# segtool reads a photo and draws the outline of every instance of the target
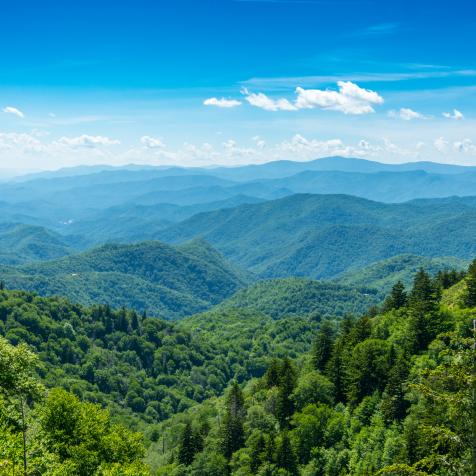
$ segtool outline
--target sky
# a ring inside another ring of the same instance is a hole
[[[3,174],[93,164],[123,165],[128,163],[201,166],[259,163],[280,159],[307,160],[334,155],[358,157],[392,163],[425,160],[476,166],[476,2],[470,0],[133,0],[67,2],[56,0],[5,0],[2,4],[0,83],[0,169]]]

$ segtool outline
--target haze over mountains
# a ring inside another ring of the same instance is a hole
[[[10,286],[34,290],[43,294],[63,294],[81,303],[107,302],[114,306],[126,305],[173,318],[204,310],[223,301],[235,292],[260,279],[297,277],[332,280],[340,289],[320,288],[324,302],[335,303],[331,293],[349,292],[349,286],[360,295],[356,302],[366,303],[364,287],[387,288],[398,278],[408,279],[420,263],[436,271],[449,266],[463,267],[476,253],[476,168],[426,162],[390,165],[366,160],[332,157],[308,162],[280,161],[234,168],[190,168],[131,166],[116,168],[106,166],[72,168],[20,177],[0,184],[0,248],[1,278]],[[291,295],[299,281],[274,282]],[[387,277],[385,285],[378,280],[379,275]],[[315,281],[304,282],[313,289]],[[320,308],[324,313],[332,303]]]

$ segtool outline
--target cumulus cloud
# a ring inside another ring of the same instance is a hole
[[[151,149],[164,149],[165,145],[161,139],[148,136],[142,136],[140,139],[140,143],[145,147]]]
[[[293,111],[298,108],[285,98],[273,99],[269,97],[263,93],[247,93],[246,98],[247,102],[251,105],[265,110],[274,112],[277,111]]]
[[[20,118],[24,118],[25,116],[25,115],[22,111],[17,108],[11,106],[7,106],[2,109],[2,111],[5,113],[11,114],[16,116]]]
[[[257,148],[261,150],[265,148],[266,146],[266,141],[259,136],[255,136],[251,139],[255,142]]]
[[[377,92],[362,88],[356,84],[348,81],[338,81],[338,90],[305,89],[301,87],[297,87],[295,91],[296,95],[296,99],[292,102],[284,98],[273,99],[263,93],[250,93],[246,88],[242,91],[248,103],[256,107],[269,111],[294,111],[302,109],[318,109],[337,111],[352,115],[359,115],[375,112],[374,106],[383,104],[384,100]]]
[[[443,115],[446,118],[456,120],[460,120],[464,119],[464,115],[458,110],[457,109],[453,109],[453,112],[444,112]]]
[[[377,92],[359,87],[358,85],[349,81],[338,81],[338,91],[332,90],[306,89],[300,87],[296,88],[297,98],[295,103],[297,108],[304,109],[321,108],[321,109],[338,111],[346,114],[357,115],[366,114],[375,112],[373,106],[383,104],[384,100]]]
[[[461,153],[471,154],[472,155],[476,155],[476,144],[475,144],[469,139],[465,139],[461,141],[457,141],[453,143],[453,148],[457,151]]]
[[[39,152],[43,152],[45,148],[41,141],[33,134],[21,133],[0,133],[0,150],[5,151],[9,151],[22,153]]]
[[[206,106],[213,106],[221,108],[231,108],[239,106],[242,104],[241,101],[233,99],[220,98],[220,99],[216,97],[212,97],[205,100],[204,100],[203,104]]]
[[[393,117],[408,121],[416,119],[425,119],[426,117],[422,114],[409,108],[401,108],[401,109],[397,111],[393,110],[389,111],[388,115],[390,116],[388,117]]]
[[[439,152],[443,153],[447,151],[449,143],[444,137],[438,137],[434,142],[434,146]]]
[[[84,134],[76,137],[61,137],[57,142],[62,145],[74,148],[94,148],[102,146],[110,146],[120,144],[120,141],[118,140],[103,136],[93,136]]]

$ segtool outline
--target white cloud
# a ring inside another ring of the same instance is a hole
[[[293,111],[297,109],[291,102],[286,99],[282,98],[277,99],[273,99],[269,97],[263,93],[249,93],[245,96],[247,101],[250,105],[269,111]]]
[[[5,113],[12,114],[20,118],[24,118],[25,117],[24,113],[17,108],[11,106],[7,106],[2,109],[2,111]]]
[[[22,153],[38,152],[42,152],[45,148],[40,140],[32,134],[22,133],[0,133],[0,151],[8,151]]]
[[[439,152],[443,153],[447,151],[449,143],[444,137],[438,137],[434,142],[434,146]]]
[[[453,148],[459,152],[474,155],[476,155],[476,144],[475,144],[469,139],[465,139],[461,141],[457,141],[453,143]]]
[[[464,119],[464,115],[458,110],[457,109],[453,109],[453,112],[445,112],[444,111],[443,116],[449,119],[457,120],[461,120]]]
[[[397,111],[393,110],[389,111],[388,115],[389,117],[393,117],[400,118],[400,119],[408,121],[416,119],[425,119],[426,117],[422,114],[409,108],[401,108],[401,109]]]
[[[239,106],[242,104],[240,100],[222,98],[212,97],[205,100],[204,100],[203,104],[206,106],[213,106],[221,108],[231,108]]]
[[[259,136],[255,136],[251,139],[255,142],[257,148],[261,150],[265,148],[266,146],[266,141]]]
[[[343,112],[344,114],[359,115],[375,112],[373,105],[378,105],[383,104],[384,100],[377,92],[361,88],[356,84],[349,81],[338,81],[339,91],[332,90],[304,89],[300,87],[296,88],[296,92],[298,96],[295,103],[297,108],[301,109],[308,108],[306,109],[318,108]]]
[[[140,139],[140,143],[145,147],[151,149],[161,149],[165,148],[165,145],[161,139],[148,136],[142,136]]]
[[[57,142],[62,145],[75,148],[83,147],[88,148],[93,148],[101,146],[110,146],[120,144],[120,140],[113,139],[103,136],[93,136],[84,134],[77,137],[61,137]]]
[[[338,90],[305,89],[301,87],[297,87],[295,91],[297,96],[294,103],[285,98],[273,99],[263,93],[250,93],[246,88],[242,91],[247,101],[252,105],[268,111],[295,111],[301,109],[313,109],[317,108],[342,112],[345,114],[358,115],[371,113],[375,111],[373,106],[383,104],[384,100],[377,92],[359,87],[358,85],[348,81],[338,81]]]

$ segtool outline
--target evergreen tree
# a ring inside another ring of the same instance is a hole
[[[280,376],[281,372],[281,367],[280,363],[277,359],[273,359],[268,368],[265,375],[265,380],[267,388],[271,388],[279,385]]]
[[[371,331],[372,331],[370,318],[367,316],[363,316],[358,319],[349,334],[348,343],[349,347],[355,346],[357,344],[363,341],[371,336]]]
[[[409,334],[410,346],[410,350],[414,352],[420,351],[426,348],[431,341],[435,338],[437,334],[443,330],[441,317],[438,311],[439,307],[440,291],[436,284],[424,270],[420,269],[416,275],[414,280],[414,284],[409,298],[410,322]]]
[[[343,339],[345,338],[341,336],[336,341],[333,347],[331,356],[327,365],[325,374],[330,379],[334,386],[334,395],[335,401],[345,403],[347,399],[345,389],[345,362],[344,355],[345,349]]]
[[[407,304],[407,294],[404,286],[402,282],[398,281],[392,288],[390,295],[386,300],[384,306],[385,310],[395,309],[399,309],[403,307]]]
[[[312,362],[316,370],[323,371],[332,354],[332,349],[334,337],[334,332],[332,324],[328,321],[324,321],[321,326],[314,341],[312,351]]]
[[[180,465],[190,466],[194,460],[195,452],[194,437],[192,427],[190,422],[187,422],[181,436],[178,453],[178,461]]]
[[[388,381],[383,394],[381,409],[384,418],[387,423],[391,423],[394,421],[402,421],[406,415],[406,412],[409,406],[409,402],[405,400],[404,384],[408,377],[409,373],[409,360],[407,356],[402,354],[396,360],[389,373]]]
[[[297,476],[298,474],[297,460],[293,449],[287,432],[285,431],[282,435],[277,448],[276,453],[276,463],[278,467],[283,469],[289,472],[293,476]]]
[[[292,364],[288,358],[285,358],[282,365],[278,393],[276,408],[276,416],[280,424],[281,428],[288,428],[290,418],[294,412],[295,407],[293,398],[292,397],[293,392],[296,385],[296,373]]]
[[[250,459],[251,457],[250,468],[252,473],[256,474],[261,465],[266,461],[266,452],[267,446],[266,441],[261,431],[257,438],[255,438],[252,442],[250,450]]]
[[[466,280],[467,290],[465,298],[465,305],[468,307],[476,307],[476,258],[469,267]]]
[[[244,425],[245,415],[244,400],[242,392],[237,382],[233,381],[226,400],[226,412],[223,421],[222,448],[223,454],[227,459],[230,459],[234,452],[241,448],[244,443]]]

